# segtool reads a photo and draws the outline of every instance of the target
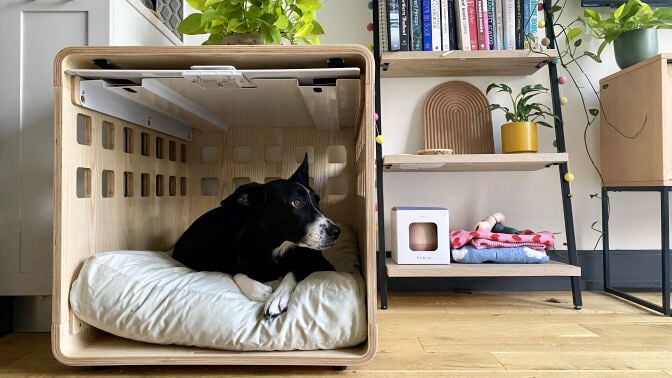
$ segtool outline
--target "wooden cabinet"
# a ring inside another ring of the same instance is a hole
[[[385,257],[384,251],[379,251],[378,261],[379,287],[381,295],[381,308],[387,308],[387,277],[500,277],[561,276],[570,278],[575,309],[582,308],[579,279],[581,272],[577,259],[569,183],[562,178],[568,171],[562,122],[556,122],[555,128],[557,153],[519,154],[505,154],[413,155],[403,154],[382,156],[382,149],[378,147],[378,189],[379,207],[384,209],[383,186],[384,172],[435,172],[443,174],[450,172],[495,171],[533,171],[558,166],[561,186],[569,264],[554,262],[547,264],[460,264],[438,265],[400,265]],[[379,78],[418,77],[506,76],[524,76],[532,74],[543,68],[548,68],[555,115],[561,116],[557,78],[557,68],[553,60],[558,57],[556,49],[549,49],[542,52],[524,50],[490,51],[408,52],[379,52]],[[380,210],[378,215],[379,231],[379,245],[384,247],[384,211]],[[380,131],[385,129],[385,114],[380,114]],[[545,0],[544,6],[550,9],[550,0]],[[550,25],[546,31],[547,35],[553,32]],[[380,103],[376,111],[380,112]]]
[[[53,76],[54,57],[63,47],[93,45],[176,45],[182,42],[138,0],[74,0],[70,1],[0,1],[0,33],[3,37],[0,63],[3,73],[3,85],[0,94],[0,160],[3,166],[0,170],[0,189],[3,194],[0,201],[0,295],[19,296],[50,295],[52,286],[53,212],[54,131]]]
[[[600,122],[601,169],[605,186],[672,186],[672,118],[672,54],[660,54],[642,63],[630,67],[600,80],[600,97],[602,108]]]

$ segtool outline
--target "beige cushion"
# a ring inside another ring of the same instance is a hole
[[[264,320],[261,315],[263,303],[253,302],[242,295],[229,274],[192,271],[162,252],[144,251],[115,251],[99,253],[87,260],[71,288],[70,305],[77,317],[97,328],[122,337],[151,343],[189,345],[209,348],[242,351],[303,350],[330,349],[354,346],[367,339],[364,283],[359,273],[355,234],[346,226],[337,244],[324,254],[341,272],[316,272],[299,282],[290,300],[287,312],[272,320]]]

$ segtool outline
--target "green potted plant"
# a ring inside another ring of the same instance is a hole
[[[486,90],[486,95],[495,89],[497,93],[503,92],[508,93],[511,103],[511,108],[497,104],[490,104],[487,109],[490,111],[500,110],[504,112],[507,123],[501,126],[502,153],[511,153],[537,152],[538,148],[537,137],[537,125],[541,125],[547,127],[554,127],[545,121],[545,117],[558,118],[549,107],[541,103],[531,101],[536,96],[549,91],[542,84],[528,85],[523,86],[519,92],[514,96],[512,89],[508,85],[504,84],[491,83]]]
[[[653,9],[648,5],[639,0],[629,0],[616,8],[608,18],[602,18],[599,13],[591,9],[584,9],[584,16],[582,20],[590,29],[594,37],[602,40],[597,52],[598,58],[606,46],[613,42],[616,61],[618,65],[622,69],[653,56],[658,53],[658,46],[657,29],[664,28],[668,29],[672,28],[672,7],[660,7]]]
[[[316,19],[316,12],[321,6],[320,0],[186,0],[189,5],[200,12],[194,13],[185,18],[178,27],[178,31],[183,34],[193,35],[200,34],[210,34],[209,38],[203,43],[207,45],[222,44],[222,38],[244,34],[251,43],[263,43],[270,44],[291,43],[320,44],[318,35],[323,35],[324,31]],[[246,43],[245,37],[241,40]]]

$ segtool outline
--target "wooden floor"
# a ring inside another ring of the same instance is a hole
[[[61,365],[51,356],[48,334],[11,334],[0,338],[0,377],[31,377],[42,376],[59,377],[82,377],[96,375],[127,377],[148,376],[175,377],[211,377],[255,375],[284,377],[289,376],[345,375],[426,377],[430,376],[505,377],[672,377],[672,319],[639,307],[621,299],[599,292],[583,292],[584,308],[579,311],[572,309],[570,292],[526,292],[508,293],[390,293],[389,309],[379,311],[379,350],[376,358],[368,365],[336,372],[324,367],[216,367],[207,366],[187,367],[160,366],[93,368],[69,367]]]

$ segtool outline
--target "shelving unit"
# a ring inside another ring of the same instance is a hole
[[[554,261],[544,264],[458,264],[436,265],[400,265],[388,258],[386,261],[387,273],[388,277],[513,277],[560,276],[580,276],[581,272],[580,268],[575,266]]]
[[[540,52],[523,50],[507,51],[396,52],[381,52],[378,41],[379,27],[386,27],[374,22],[375,39],[374,50],[378,65],[376,92],[380,93],[380,78],[412,77],[508,76],[526,76],[534,73],[544,66],[548,67],[553,112],[558,116],[555,127],[557,153],[519,154],[433,155],[413,155],[405,154],[382,156],[382,148],[377,145],[377,189],[379,209],[384,209],[383,186],[383,172],[439,172],[508,171],[535,171],[554,166],[558,167],[562,198],[568,257],[568,263],[554,262],[546,264],[461,264],[439,265],[398,265],[386,257],[384,229],[384,210],[378,213],[379,234],[378,241],[380,248],[377,259],[378,271],[378,284],[381,300],[381,308],[387,308],[387,277],[537,277],[560,276],[570,278],[574,308],[578,309],[582,307],[580,283],[581,270],[577,259],[569,183],[564,180],[564,175],[568,172],[564,133],[557,80],[555,37],[552,27],[551,0],[544,0],[546,27],[546,35],[552,40],[548,50]],[[379,128],[382,133],[384,116],[381,112],[380,96],[376,96],[376,110],[379,115]],[[377,0],[374,9],[374,20],[379,20]]]
[[[568,153],[538,153],[536,154],[468,154],[446,155],[413,155],[407,154],[389,155],[383,156],[383,167],[385,172],[408,172],[412,171],[435,172],[463,172],[486,171],[534,171],[568,162]]]
[[[521,50],[466,51],[458,50],[443,52],[383,52],[380,60],[381,74],[382,78],[403,77],[468,76],[492,76],[494,70],[501,76],[524,76],[532,74],[558,56],[557,50],[551,49],[541,52],[536,52]]]

